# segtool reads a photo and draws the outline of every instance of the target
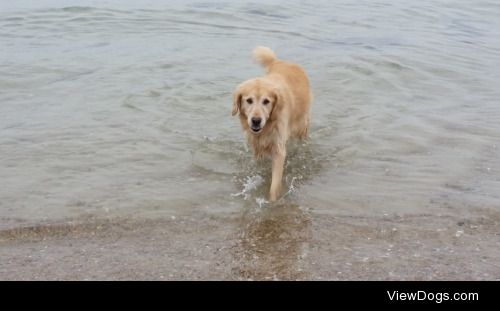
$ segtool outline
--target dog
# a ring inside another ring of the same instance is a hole
[[[312,94],[310,89],[309,80],[304,70],[298,65],[278,59],[275,54],[270,48],[259,46],[253,50],[253,60],[264,67],[266,72],[264,76],[248,80],[238,85],[233,94],[232,116],[239,114],[242,129],[246,136],[247,140],[253,151],[255,158],[259,159],[265,156],[270,156],[272,160],[272,179],[269,194],[269,201],[276,201],[280,195],[286,152],[287,141],[292,138],[297,138],[303,140],[307,139],[310,121],[310,107],[312,100]]]

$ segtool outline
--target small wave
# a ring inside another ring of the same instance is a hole
[[[71,6],[69,7],[65,7],[61,8],[62,11],[71,12],[88,12],[94,10],[94,8],[86,6]]]

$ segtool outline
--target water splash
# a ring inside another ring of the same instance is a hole
[[[249,198],[250,194],[251,191],[257,189],[258,186],[263,182],[263,178],[259,175],[254,175],[256,176],[248,176],[246,177],[246,181],[243,186],[243,190],[240,192],[235,194],[231,194],[232,198],[233,197],[243,196],[244,200],[247,200]]]
[[[259,197],[255,199],[257,204],[258,204],[260,209],[261,208],[266,204],[270,202],[265,199],[265,198]]]
[[[296,191],[297,193],[297,187],[293,184],[298,180],[300,180],[304,177],[301,175],[297,176],[293,176],[289,186],[288,191],[282,196],[285,197],[289,195],[294,194]]]

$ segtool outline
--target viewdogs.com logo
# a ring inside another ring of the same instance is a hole
[[[450,293],[429,293],[424,291],[410,292],[409,293],[405,292],[401,293],[397,291],[387,291],[388,298],[392,301],[433,301],[437,303],[441,303],[444,301],[469,301],[478,300],[478,293],[455,293],[451,296]]]

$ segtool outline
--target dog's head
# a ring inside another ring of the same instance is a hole
[[[261,78],[256,78],[244,82],[237,87],[233,94],[233,100],[232,115],[234,116],[239,112],[241,118],[245,118],[251,133],[258,135],[264,128],[273,115],[277,113],[277,108],[281,103],[281,98],[279,89],[274,85],[272,83]]]

